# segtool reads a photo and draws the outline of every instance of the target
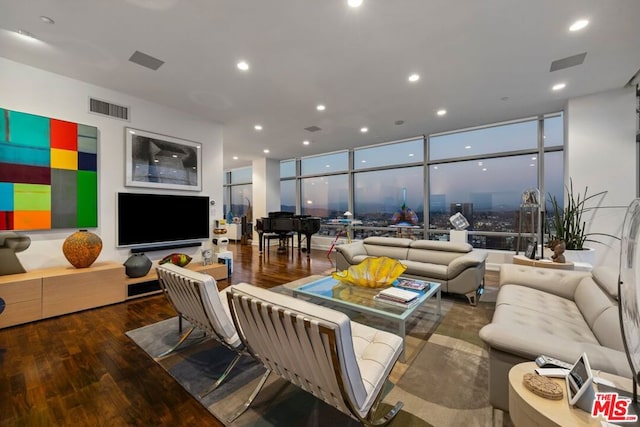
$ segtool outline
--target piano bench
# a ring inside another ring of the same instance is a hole
[[[291,231],[283,234],[277,233],[265,233],[263,237],[265,243],[267,254],[270,250],[271,240],[278,240],[278,247],[280,247],[280,239],[282,238],[284,241],[284,247],[288,249],[289,247],[289,239],[291,242],[291,247],[293,250],[294,244],[294,240],[295,232]]]

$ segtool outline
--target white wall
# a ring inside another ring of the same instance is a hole
[[[567,148],[565,154],[565,183],[569,184],[569,177],[573,180],[574,191],[584,192],[586,186],[590,195],[602,191],[607,191],[600,208],[591,212],[585,219],[587,223],[587,232],[602,233],[620,236],[626,208],[635,197],[636,191],[635,92],[634,88],[625,88],[582,97],[569,100],[566,111]],[[596,265],[607,265],[618,269],[620,241],[609,237],[592,236],[603,244],[589,242],[586,246],[596,248]]]
[[[103,249],[97,261],[110,261],[123,262],[129,257],[129,250],[116,248],[115,208],[116,193],[120,191],[143,192],[160,192],[154,189],[124,187],[124,162],[125,156],[124,127],[131,127],[194,141],[202,142],[203,168],[203,188],[200,194],[208,196],[217,203],[211,210],[211,220],[222,216],[222,125],[121,93],[0,58],[0,108],[29,113],[98,127],[98,154],[99,194],[98,229],[89,229],[102,237]],[[32,240],[31,247],[17,255],[26,270],[51,266],[70,265],[64,257],[61,249],[64,239],[76,230],[24,231]],[[88,113],[89,96],[130,107],[131,118],[129,122]],[[199,248],[188,248],[180,251],[200,259]],[[159,259],[171,251],[160,251],[147,253],[152,260]],[[175,194],[198,194],[194,192],[162,191]],[[141,213],[152,218],[153,212]]]

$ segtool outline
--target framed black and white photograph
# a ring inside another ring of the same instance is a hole
[[[196,142],[169,136],[131,128],[125,128],[126,158],[125,164],[126,170],[126,186],[183,190],[201,191],[202,187],[201,176],[201,144]]]

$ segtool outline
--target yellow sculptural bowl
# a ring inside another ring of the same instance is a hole
[[[340,272],[332,273],[332,277],[342,282],[357,286],[374,288],[385,287],[389,286],[408,268],[397,260],[387,257],[369,257],[360,263]]]

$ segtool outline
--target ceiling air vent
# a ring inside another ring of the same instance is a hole
[[[317,126],[311,126],[304,128],[304,129],[310,132],[316,132],[321,130],[321,128]]]
[[[584,61],[587,54],[588,53],[584,52],[579,54],[564,58],[556,60],[551,63],[550,72],[552,72],[563,69],[569,68],[574,66],[581,65]]]
[[[90,112],[96,113],[120,119],[129,121],[129,107],[122,106],[104,101],[93,98],[90,98]]]

